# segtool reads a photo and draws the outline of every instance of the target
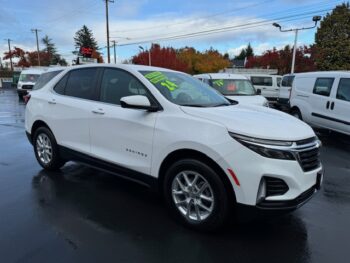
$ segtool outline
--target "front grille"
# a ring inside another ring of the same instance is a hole
[[[33,88],[33,85],[22,85],[22,89],[27,89],[28,90]]]
[[[289,189],[288,185],[282,180],[277,178],[269,177],[264,177],[266,185],[266,196],[271,196],[282,195],[286,193]]]
[[[319,147],[304,151],[300,151],[299,150],[298,155],[299,162],[302,168],[305,172],[311,171],[320,167],[321,163],[319,159],[320,154],[319,151]]]
[[[298,145],[303,145],[315,142],[316,141],[316,137],[312,137],[310,138],[297,141],[296,142],[297,145],[300,146]]]

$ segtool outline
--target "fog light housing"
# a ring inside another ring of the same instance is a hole
[[[261,202],[262,201],[266,198],[266,183],[264,178],[262,178],[260,182],[257,195],[257,200],[256,198],[257,203]]]

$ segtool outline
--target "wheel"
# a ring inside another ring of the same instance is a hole
[[[51,170],[56,170],[62,167],[66,163],[60,158],[59,153],[58,146],[55,139],[53,134],[48,128],[44,127],[39,127],[35,132],[33,142],[34,150],[36,158],[39,163],[44,169]]]
[[[302,120],[302,116],[300,110],[296,108],[297,109],[293,109],[291,112],[291,115],[301,120]]]
[[[193,159],[186,159],[175,162],[166,172],[164,183],[164,196],[168,207],[173,215],[185,225],[196,229],[210,231],[217,229],[223,226],[229,215],[230,210],[228,194],[223,182],[211,167],[200,161]]]
[[[18,93],[18,98],[19,100],[23,100],[23,96],[19,94]]]

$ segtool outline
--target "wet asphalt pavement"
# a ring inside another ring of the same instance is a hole
[[[198,233],[187,229],[173,221],[168,214],[161,200],[146,188],[105,173],[73,163],[68,163],[60,172],[49,173],[41,169],[35,159],[32,148],[24,134],[24,105],[18,101],[16,93],[12,90],[0,90],[0,263],[15,262],[270,262],[350,262],[350,137],[337,134],[323,135],[321,139],[324,145],[321,156],[326,172],[323,188],[309,203],[293,213],[273,220],[263,220],[229,225],[222,232],[215,234]]]

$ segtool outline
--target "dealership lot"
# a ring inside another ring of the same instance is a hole
[[[229,225],[220,233],[208,235],[192,231],[182,227],[169,217],[164,206],[159,198],[144,187],[119,179],[111,175],[73,163],[67,164],[61,172],[51,173],[42,170],[35,160],[32,148],[24,134],[24,105],[20,103],[14,90],[2,90],[0,94],[0,250],[1,262],[92,262],[100,261],[135,262],[224,262],[349,262],[350,253],[348,239],[350,233],[350,137],[337,134],[320,135],[323,145],[321,156],[326,172],[323,188],[311,201],[294,213],[278,219]]]

